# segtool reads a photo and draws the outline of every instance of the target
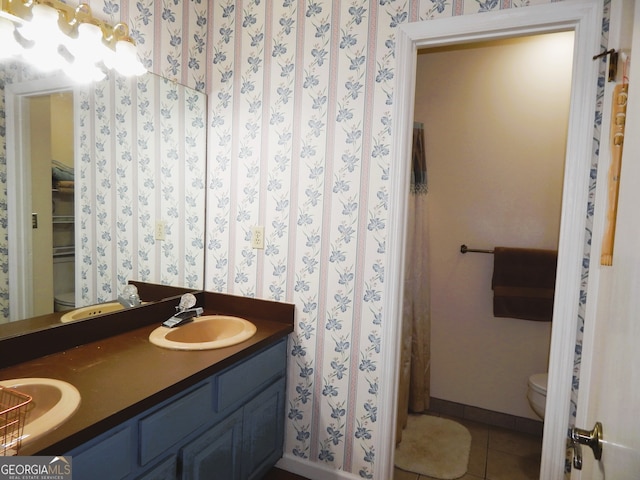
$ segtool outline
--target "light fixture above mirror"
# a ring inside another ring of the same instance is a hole
[[[89,4],[81,3],[75,8],[58,0],[0,0],[0,58],[20,57],[42,71],[62,70],[70,77],[79,82],[99,81],[105,77],[105,69],[114,69],[123,76],[141,75],[147,70],[137,56],[135,44],[129,35],[129,27],[124,23],[118,23],[113,26],[93,17]]]

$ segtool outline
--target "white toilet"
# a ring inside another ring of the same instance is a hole
[[[548,376],[548,373],[538,373],[530,376],[528,382],[528,388],[527,397],[531,407],[538,416],[542,419],[544,419],[546,400]]]
[[[72,310],[75,308],[75,292],[69,292],[65,293],[61,293],[54,296],[54,311],[58,312]]]

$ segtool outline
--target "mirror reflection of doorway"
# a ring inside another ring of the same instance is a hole
[[[58,310],[73,308],[75,301],[75,247],[73,170],[75,159],[74,111],[73,90],[67,79],[57,77],[5,85],[5,96],[7,119],[7,211],[9,282],[9,321],[52,313],[58,303]]]
[[[74,179],[73,92],[55,92],[50,94],[31,97],[26,100],[29,116],[28,131],[32,134],[24,137],[29,142],[31,175],[32,220],[33,288],[33,315],[40,315],[72,308],[74,304],[74,282],[75,260],[74,233]]]

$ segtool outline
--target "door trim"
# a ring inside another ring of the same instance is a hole
[[[411,127],[413,123],[417,48],[422,48],[562,31],[575,31],[574,57],[561,216],[558,263],[551,343],[549,377],[540,478],[551,480],[564,478],[566,442],[574,363],[574,351],[578,321],[578,307],[582,278],[583,247],[586,239],[588,194],[592,156],[598,73],[598,63],[591,59],[600,49],[602,0],[575,1],[570,0],[557,3],[405,24],[398,28],[396,39],[396,78],[393,137],[391,159],[396,168],[391,168],[387,263],[389,270],[385,290],[383,373],[380,405],[389,407],[382,410],[377,449],[379,455],[376,479],[393,478],[398,381],[401,337],[398,323],[402,317],[402,304],[407,210]]]
[[[62,76],[57,76],[5,85],[6,134],[7,172],[8,245],[9,249],[9,297],[10,321],[20,320],[32,316],[33,310],[32,281],[32,228],[31,217],[32,209],[30,176],[31,178],[29,138],[29,118],[26,101],[28,97],[51,94],[56,92],[72,90],[74,86],[69,78]]]
[[[614,293],[612,280],[612,267],[594,269],[590,272],[587,293],[588,307],[585,313],[584,330],[580,371],[580,386],[575,424],[579,426],[584,426],[594,422],[599,418],[595,410],[602,407],[600,403],[592,399],[591,395],[598,386],[603,374],[602,366],[598,362],[598,356],[604,354],[601,350],[601,335],[609,335],[612,331],[607,324],[607,319],[616,315],[609,310]],[[635,0],[622,0],[611,3],[607,50],[612,48],[621,52],[631,52],[640,51],[640,39],[639,30],[640,9],[635,4]],[[601,131],[603,132],[598,163],[598,178],[595,195],[597,199],[607,199],[609,186],[609,171],[612,159],[609,134],[611,127],[612,100],[615,86],[621,83],[621,76],[619,72],[617,82],[607,82],[604,87]],[[591,258],[599,259],[603,242],[603,235],[607,218],[607,200],[595,203],[592,248]],[[571,469],[571,480],[599,478],[601,466],[587,453],[582,470]],[[626,162],[633,158],[634,139],[626,139],[624,147],[622,164],[628,166]],[[634,97],[630,94],[627,106],[626,131],[634,131],[629,128],[634,120],[629,118],[629,113],[639,111],[633,108]],[[627,76],[638,84],[640,69],[632,62]],[[616,231],[616,245],[625,242],[624,223]],[[629,258],[620,258],[614,255],[614,262],[624,263]],[[604,428],[608,435],[611,432],[606,423]],[[631,92],[636,87],[629,86]]]

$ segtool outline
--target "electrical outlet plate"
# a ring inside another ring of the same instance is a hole
[[[155,239],[159,241],[162,241],[166,239],[166,222],[162,220],[157,220],[155,226]]]
[[[264,249],[264,226],[253,226],[252,229],[251,242],[252,248],[259,249]]]

